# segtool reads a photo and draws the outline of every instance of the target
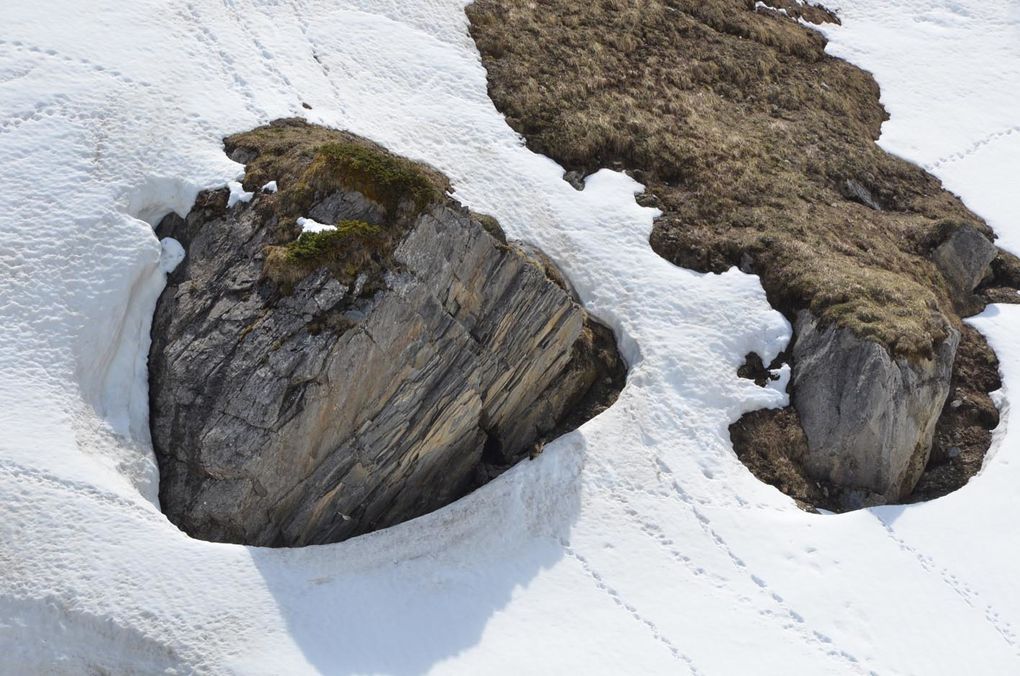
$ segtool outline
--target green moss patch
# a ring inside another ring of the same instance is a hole
[[[334,183],[340,187],[355,190],[385,207],[388,213],[396,214],[402,203],[407,201],[418,213],[442,197],[441,187],[428,173],[415,163],[358,143],[350,142],[329,142],[319,147],[309,173],[318,180],[320,185]]]
[[[443,199],[449,187],[446,177],[429,166],[396,156],[377,144],[351,134],[313,125],[298,119],[287,119],[224,139],[227,154],[246,165],[244,188],[255,192],[270,181],[277,181],[278,193],[260,196],[258,208],[267,209],[276,224],[275,243],[266,250],[265,274],[287,292],[299,281],[319,268],[326,267],[343,283],[353,284],[360,274],[367,274],[369,281],[361,287],[367,293],[380,285],[383,272],[394,267],[392,252],[420,214]],[[296,219],[308,216],[314,206],[338,192],[357,192],[380,207],[380,222],[342,221],[336,229],[315,233],[301,233]]]
[[[335,230],[328,230],[317,232],[305,232],[294,242],[286,246],[288,260],[295,262],[322,263],[331,262],[344,254],[353,247],[377,246],[385,239],[383,230],[380,226],[361,221],[348,220],[338,223]]]
[[[335,229],[318,232],[304,232],[293,242],[280,246],[271,246],[267,252],[265,271],[267,276],[283,286],[288,288],[316,270],[325,267],[341,282],[352,285],[362,273],[368,277],[376,276],[393,265],[390,255],[395,245],[391,234],[381,226],[361,221],[341,221]]]

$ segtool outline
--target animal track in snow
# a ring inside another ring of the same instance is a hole
[[[985,619],[1002,638],[1014,651],[1016,655],[1020,658],[1020,647],[1017,643],[1017,635],[1008,621],[1001,619],[1000,613],[990,604],[984,603],[980,598],[980,594],[946,568],[938,566],[933,558],[924,554],[910,545],[896,534],[892,527],[883,519],[879,518],[879,521],[888,535],[901,550],[915,557],[921,566],[926,572],[936,575],[969,606],[982,611]]]
[[[243,97],[245,108],[257,119],[268,119],[268,112],[258,106],[250,84],[240,73],[235,64],[237,60],[223,46],[215,34],[207,27],[207,23],[193,3],[188,3],[182,8],[177,11],[178,16],[190,23],[197,29],[191,34],[207,48],[217,53],[220,58],[218,62],[221,72],[234,83],[233,89]]]
[[[657,456],[655,460],[660,472],[668,477],[667,483],[680,501],[686,504],[693,514],[702,530],[709,538],[727,557],[740,572],[748,576],[751,581],[771,603],[777,607],[778,612],[766,609],[760,610],[761,614],[781,619],[785,616],[793,621],[782,625],[784,629],[793,630],[806,642],[823,651],[826,655],[842,660],[845,668],[851,669],[856,673],[865,673],[859,659],[851,653],[837,647],[833,639],[822,632],[807,627],[804,616],[789,606],[782,596],[772,590],[764,579],[750,569],[743,559],[737,556],[721,535],[711,526],[711,520],[702,513],[693,497],[682,487],[667,464]]]
[[[1001,139],[1015,134],[1020,133],[1020,125],[1016,125],[990,134],[974,142],[964,150],[943,157],[931,163],[924,165],[924,167],[927,171],[932,172],[946,165],[960,161],[970,156],[992,143]]]
[[[625,600],[618,591],[607,584],[599,573],[593,569],[586,559],[575,551],[566,540],[560,540],[560,544],[567,556],[578,563],[597,588],[606,593],[613,601],[617,605],[626,611],[637,621],[645,625],[656,640],[664,645],[676,659],[686,664],[692,674],[701,674],[689,656],[685,654],[663,634],[653,622],[645,617],[632,605]]]
[[[278,68],[273,64],[274,58],[272,53],[259,38],[257,33],[249,26],[242,10],[238,8],[237,0],[223,0],[223,4],[229,15],[235,22],[245,36],[250,41],[257,51],[259,56],[258,62],[264,69],[286,89],[293,91],[294,87],[289,78]]]
[[[86,482],[71,481],[43,471],[8,462],[0,462],[0,473],[8,475],[18,484],[36,483],[63,492],[88,495],[100,503],[110,505],[122,510],[127,510],[153,523],[162,525],[165,521],[165,517],[146,503],[121,496],[108,490],[104,490]]]
[[[60,61],[67,64],[86,68],[94,73],[115,79],[127,84],[148,88],[154,88],[153,84],[146,81],[134,79],[116,69],[86,58],[67,56],[54,49],[41,47],[16,40],[6,40],[0,39],[0,47],[7,47],[24,53]]]
[[[736,555],[720,535],[711,526],[710,520],[700,511],[694,499],[677,482],[670,467],[656,455],[655,462],[661,479],[671,490],[655,491],[639,486],[619,476],[603,483],[602,488],[609,500],[619,505],[638,530],[657,543],[666,554],[688,571],[693,581],[707,581],[718,591],[725,592],[741,606],[777,622],[784,631],[790,632],[807,646],[839,661],[841,669],[859,673],[866,673],[857,657],[837,647],[831,637],[810,627],[802,614],[790,606],[781,595],[772,590],[761,576],[751,571],[744,561]],[[732,590],[733,581],[716,570],[708,571],[678,549],[674,541],[668,537],[654,520],[641,514],[622,491],[659,499],[672,497],[687,507],[698,522],[702,530],[730,560],[736,570],[752,582],[769,608],[757,605],[753,599]]]

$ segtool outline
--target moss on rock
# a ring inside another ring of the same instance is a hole
[[[257,208],[268,209],[276,221],[276,243],[267,247],[264,274],[288,294],[296,283],[321,267],[328,268],[339,281],[352,286],[362,274],[367,281],[359,287],[369,293],[381,284],[382,274],[395,266],[392,251],[424,210],[441,201],[449,188],[447,178],[429,166],[396,156],[377,144],[348,133],[311,125],[299,119],[286,119],[225,139],[225,149],[232,158],[246,165],[244,188],[254,192],[270,181],[277,181],[278,192],[261,196]],[[332,230],[302,233],[297,220],[337,193],[356,193],[379,209],[377,223],[366,220],[340,220]]]
[[[225,138],[225,147],[230,156],[246,165],[245,190],[256,190],[269,181],[277,181],[278,191],[273,197],[273,206],[281,220],[293,220],[304,215],[311,206],[337,190],[355,191],[385,208],[387,221],[391,223],[416,216],[429,206],[441,200],[449,187],[447,179],[440,173],[427,165],[394,155],[381,146],[346,132],[331,130],[296,119],[283,119],[245,133]]]
[[[324,267],[328,268],[339,281],[349,284],[354,283],[359,275],[377,273],[389,264],[389,254],[394,243],[388,233],[380,226],[362,221],[348,220],[337,224],[336,228],[317,232],[304,232],[293,242],[280,246],[271,246],[267,253],[265,268],[266,275],[281,285],[289,287],[315,270]]]

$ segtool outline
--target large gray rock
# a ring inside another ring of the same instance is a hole
[[[561,428],[581,400],[621,370],[609,332],[591,322],[582,308],[530,256],[499,241],[466,211],[447,200],[419,215],[392,255],[397,265],[386,275],[385,288],[369,295],[339,283],[325,268],[310,274],[286,294],[263,276],[266,245],[273,243],[274,216],[259,201],[226,210],[222,192],[203,195],[187,219],[171,216],[160,226],[159,235],[177,238],[188,252],[185,262],[173,273],[156,309],[150,358],[151,432],[161,471],[160,501],[170,519],[188,533],[206,539],[272,546],[292,546],[336,541],[426,513],[465,494],[494,470],[516,461]],[[374,208],[362,194],[330,195],[311,212],[323,221],[372,217]]]
[[[811,476],[845,487],[878,494],[883,501],[896,501],[906,496],[913,488],[925,466],[930,453],[935,426],[949,392],[953,364],[959,341],[959,332],[948,326],[948,336],[936,349],[933,358],[893,358],[883,345],[860,338],[849,330],[831,325],[823,328],[811,313],[803,310],[797,315],[794,351],[794,403],[809,444],[803,465]]]

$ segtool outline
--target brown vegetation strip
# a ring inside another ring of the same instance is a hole
[[[980,300],[959,305],[929,255],[956,223],[969,222],[991,236],[987,226],[925,170],[882,151],[875,143],[886,115],[879,102],[879,88],[868,73],[824,53],[825,38],[796,21],[837,21],[827,10],[786,0],[772,3],[787,13],[757,8],[751,0],[478,0],[466,10],[488,75],[490,97],[532,149],[558,160],[569,171],[585,174],[605,166],[626,170],[648,187],[642,200],[663,210],[650,239],[654,250],[672,262],[696,270],[720,272],[734,265],[759,274],[771,304],[792,319],[801,308],[887,346],[893,354],[909,358],[927,356],[945,336],[946,322],[959,327],[959,313],[979,310]],[[755,414],[733,438],[740,456],[796,456],[798,424],[789,412]],[[953,384],[981,399],[997,379],[993,357],[976,375],[958,370]],[[1002,255],[995,268],[1006,281],[1015,282],[1016,259]],[[787,493],[818,504],[821,487],[787,487]],[[988,349],[975,331],[965,337],[971,353]],[[756,470],[760,477],[780,486],[789,480]],[[960,435],[940,426],[940,444]],[[981,419],[986,432],[992,418],[975,414],[966,419]]]

